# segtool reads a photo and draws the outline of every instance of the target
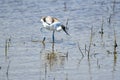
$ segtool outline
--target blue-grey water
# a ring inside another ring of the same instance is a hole
[[[120,78],[119,73],[120,75],[120,0],[0,0],[0,80],[119,80]],[[55,32],[55,42],[56,43],[52,44],[52,32],[44,29],[41,30],[42,26],[40,20],[42,16],[46,16],[49,15],[58,18],[65,26],[68,19],[68,24],[67,26],[70,36],[66,35],[63,31],[59,32]],[[42,43],[44,36],[46,42]],[[117,45],[115,47],[115,40]]]

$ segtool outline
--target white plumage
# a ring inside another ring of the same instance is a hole
[[[48,29],[49,30],[53,31],[53,43],[54,41],[54,33],[55,31],[59,31],[63,30],[67,35],[69,35],[67,31],[66,30],[65,26],[56,18],[49,16],[44,16],[46,17],[42,17],[41,20],[42,23],[44,28]]]

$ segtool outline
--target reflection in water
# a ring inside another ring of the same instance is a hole
[[[68,52],[67,54],[62,53],[61,55],[61,52],[55,51],[55,43],[52,43],[51,50],[49,51],[44,50],[46,49],[43,50],[42,48],[42,56],[44,57],[41,57],[45,59],[43,59],[44,71],[45,74],[44,79],[46,80],[50,70],[51,73],[51,71],[61,69],[59,68],[63,68],[64,63],[65,65],[65,60],[66,60],[68,56]],[[47,45],[45,43],[44,42],[43,46]],[[55,76],[54,75],[53,80],[55,80]],[[45,52],[44,53],[44,51],[45,51]]]
[[[97,66],[99,70],[100,68],[99,59],[97,59]]]
[[[92,80],[92,76],[91,67],[90,58],[88,58],[88,65],[89,69],[88,73],[89,71],[90,80]]]
[[[114,55],[114,62],[113,71],[115,71],[115,69],[117,58],[117,50],[116,52],[117,45],[116,36],[116,32],[114,28],[114,53],[113,51]]]
[[[56,52],[54,52],[54,43],[52,43],[52,51],[47,52],[46,57],[47,63],[49,66],[51,71],[52,66],[56,64],[57,64],[57,57],[58,53]]]
[[[115,66],[116,68],[117,58],[117,54],[116,47],[118,47],[114,45],[114,53],[113,51],[114,57],[113,67],[112,76],[112,80],[116,80],[114,79],[115,77],[115,73],[114,72],[116,71]]]
[[[9,80],[9,74],[10,62],[11,62],[10,60],[7,67],[7,71],[6,74],[7,80]]]
[[[44,63],[43,63],[45,67],[45,76],[48,72],[48,70],[52,71],[50,70],[55,70],[59,68],[63,67],[64,64],[66,59],[68,58],[68,53],[64,53],[56,51],[55,48],[55,43],[51,43],[52,45],[50,50],[46,50],[46,45],[48,45],[44,42],[42,43],[44,48],[44,50],[43,48],[41,52],[43,53],[40,55],[44,56],[41,58],[45,58],[43,60]]]
[[[115,68],[117,60],[117,56],[116,47],[114,49],[114,60],[113,71],[115,71]]]
[[[56,52],[54,49],[55,46],[53,42],[52,45],[52,50],[45,53],[46,54],[45,57],[46,62],[50,70],[51,70],[64,65],[65,60],[67,57],[67,55],[61,54],[60,53],[62,52]]]

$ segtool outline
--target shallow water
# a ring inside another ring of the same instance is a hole
[[[70,1],[62,0],[6,0],[0,0],[0,80],[58,80],[119,80],[120,78],[119,73],[120,75],[120,41],[120,4],[120,0],[83,0],[68,0]],[[53,16],[59,18],[62,23],[66,25],[66,21],[68,18],[68,25],[67,25],[70,36],[67,35],[63,32],[55,32],[55,44],[51,43],[52,41],[52,32],[45,30],[40,30],[41,26],[40,18],[47,15]],[[44,37],[46,38],[44,44],[42,41]],[[114,47],[116,39],[117,47]]]

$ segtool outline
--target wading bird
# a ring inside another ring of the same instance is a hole
[[[42,23],[44,28],[49,29],[47,30],[53,31],[52,37],[53,41],[54,44],[54,35],[55,31],[59,31],[58,32],[62,30],[68,35],[69,35],[67,31],[66,32],[66,27],[56,18],[49,16],[44,16],[46,17],[42,17],[41,20]]]

